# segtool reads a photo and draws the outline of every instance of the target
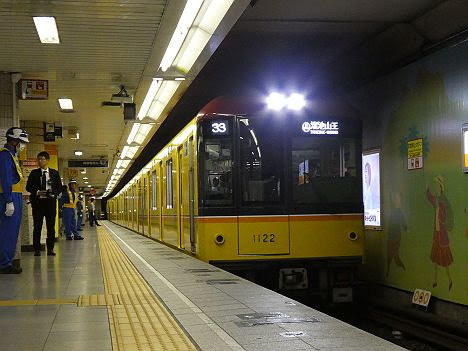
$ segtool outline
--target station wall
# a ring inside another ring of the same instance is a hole
[[[359,110],[364,120],[363,149],[381,148],[381,194],[382,230],[366,230],[366,263],[363,268],[364,278],[390,286],[409,291],[419,288],[432,291],[433,296],[445,300],[468,305],[468,174],[462,173],[462,125],[468,123],[468,41],[453,47],[446,48],[375,81],[348,96],[350,103]],[[423,138],[423,169],[408,170],[407,140]]]

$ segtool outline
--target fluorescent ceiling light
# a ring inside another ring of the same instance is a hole
[[[174,32],[161,62],[160,67],[162,71],[166,71],[172,64],[180,49],[185,39],[187,34],[195,19],[198,13],[203,2],[203,0],[188,0],[180,18],[177,26]]]
[[[143,102],[141,106],[137,116],[139,119],[143,119],[147,114],[152,102],[162,83],[162,79],[156,79],[158,78],[154,79],[153,79],[149,89]]]
[[[79,172],[82,174],[86,174],[86,169],[84,169]]]
[[[86,181],[83,183],[87,184],[90,182]]]
[[[32,17],[35,24],[41,43],[48,44],[59,44],[60,42],[59,36],[56,24],[55,17]]]
[[[176,77],[175,80],[178,81],[184,81],[187,79],[184,77]]]
[[[87,185],[88,188],[89,186],[89,188],[93,186],[89,185]]]
[[[177,89],[180,84],[180,81],[164,81],[159,91],[155,101],[152,104],[148,114],[150,118],[158,119],[164,110],[166,106]]]
[[[134,140],[140,126],[140,123],[134,123],[132,127],[131,131],[127,139],[127,144],[131,144]],[[119,167],[118,165],[117,167]]]
[[[182,72],[188,72],[191,68],[223,19],[233,2],[233,0],[224,0],[222,1],[211,1],[202,15],[198,25],[195,23],[196,28],[188,44],[185,44],[180,55],[176,60],[176,65]]]
[[[60,107],[60,109],[65,110],[73,110],[73,104],[71,99],[67,98],[62,98],[58,99],[58,100]],[[79,139],[79,136],[78,137]]]
[[[88,177],[84,177],[81,179],[85,180],[88,180]]]
[[[138,132],[135,137],[134,140],[136,143],[141,144],[143,143],[146,138],[146,137],[152,128],[152,125],[145,124],[141,124],[139,127]]]
[[[124,146],[121,153],[120,158],[123,159],[125,158],[129,149],[129,146],[125,145],[127,146]]]
[[[135,146],[133,147],[129,147],[129,149],[127,153],[127,158],[133,158],[137,151],[138,151],[139,147],[140,146]]]
[[[76,156],[82,156],[83,154],[83,152],[79,150],[75,150],[74,153]]]

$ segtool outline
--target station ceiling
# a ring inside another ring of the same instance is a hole
[[[438,48],[466,36],[468,25],[468,1],[462,0],[326,0],[235,0],[243,3],[238,9],[242,15],[224,40],[200,72],[190,77],[185,93],[175,95],[170,104],[173,108],[163,123],[155,128],[156,132],[114,189],[114,193],[129,181],[184,124],[207,102],[218,95],[247,93],[252,89],[261,92],[285,86],[306,87],[315,94],[340,93],[357,87]],[[118,92],[122,83],[140,106],[180,15],[186,0],[70,0],[66,1],[44,0],[1,0],[0,5],[0,71],[19,72],[26,78],[49,79],[49,101],[20,101],[20,118],[24,120],[51,121],[62,124],[65,130],[63,139],[58,141],[60,158],[64,161],[75,158],[74,150],[83,150],[83,158],[106,157],[113,167],[131,127],[123,122],[121,107],[103,107],[102,103]],[[55,16],[62,44],[56,46],[44,45],[39,42],[32,18],[37,15]],[[106,172],[89,170],[87,176],[98,191],[104,188],[112,171]],[[72,97],[75,113],[61,113],[56,100],[60,97]],[[76,129],[80,132],[80,140],[71,140],[66,131]]]

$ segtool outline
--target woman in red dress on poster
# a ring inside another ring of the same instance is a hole
[[[437,287],[437,266],[445,267],[449,281],[449,291],[451,290],[453,283],[450,274],[449,267],[453,261],[453,259],[449,244],[448,232],[451,228],[453,220],[449,203],[444,194],[445,189],[443,177],[439,175],[435,179],[439,190],[435,197],[430,191],[428,185],[426,185],[426,195],[429,202],[431,203],[435,210],[434,233],[431,254],[431,260],[434,264],[434,280],[433,287]]]

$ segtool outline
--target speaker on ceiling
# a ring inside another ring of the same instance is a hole
[[[135,103],[124,103],[124,121],[128,121],[135,120],[136,118],[136,107]]]

